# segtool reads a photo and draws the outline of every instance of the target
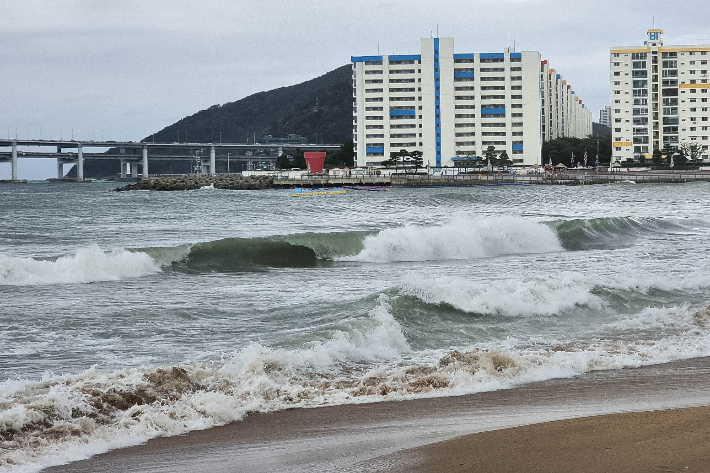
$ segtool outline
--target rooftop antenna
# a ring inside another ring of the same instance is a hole
[[[653,27],[655,30],[655,15],[651,18],[653,18]]]
[[[439,36],[439,26],[438,23],[436,27],[437,33],[436,37],[438,38]]]
[[[377,44],[377,55],[379,55],[379,41]]]

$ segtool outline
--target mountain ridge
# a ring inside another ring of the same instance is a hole
[[[227,143],[245,143],[264,136],[285,137],[291,134],[306,137],[309,142],[346,143],[352,139],[352,66],[347,64],[320,76],[301,83],[256,93],[232,102],[214,105],[183,118],[144,138],[144,142],[171,143],[182,140],[187,136],[189,142],[209,143],[221,141]],[[119,173],[120,160],[88,160],[83,167],[85,177],[99,178],[115,176]],[[185,161],[161,161],[150,162],[150,174],[189,172],[190,163]],[[76,177],[75,165],[66,176]]]

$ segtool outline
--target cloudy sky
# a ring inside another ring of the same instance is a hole
[[[0,137],[59,138],[138,140],[180,119],[212,105],[234,101],[260,91],[302,82],[350,62],[350,55],[419,53],[419,38],[436,35],[455,38],[456,52],[496,52],[515,42],[519,50],[538,50],[570,83],[598,119],[598,110],[609,103],[609,47],[641,44],[655,17],[656,27],[665,29],[665,44],[710,44],[710,2],[706,0],[565,0],[352,0],[346,1],[288,0],[0,0]],[[20,160],[20,178],[55,177],[55,163]],[[9,178],[9,164],[0,164],[0,179]]]

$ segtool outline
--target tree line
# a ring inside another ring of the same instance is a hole
[[[542,164],[548,164],[551,160],[553,165],[562,164],[568,166],[575,167],[577,164],[584,165],[584,157],[586,151],[587,157],[587,166],[594,166],[597,161],[597,149],[599,165],[609,165],[612,154],[612,140],[611,136],[598,136],[590,135],[584,138],[566,137],[559,138],[543,143],[542,148]]]

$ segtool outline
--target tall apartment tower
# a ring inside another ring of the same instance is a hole
[[[662,37],[663,31],[659,29],[649,29],[643,46],[613,47],[610,54],[611,72],[612,128],[613,150],[612,159],[621,162],[630,160],[641,162],[651,158],[654,149],[662,149],[668,145],[675,149],[683,142],[696,142],[702,145],[701,159],[707,161],[710,142],[710,112],[708,75],[710,56],[710,45],[700,46],[664,46]]]
[[[506,48],[502,53],[454,53],[454,38],[423,38],[421,42],[421,54],[379,56],[353,56],[353,136],[358,167],[376,165],[389,158],[390,153],[403,149],[423,152],[424,164],[431,167],[454,166],[457,160],[470,156],[483,156],[490,145],[499,153],[505,150],[516,165],[540,164],[541,142],[563,136],[585,136],[592,133],[592,115],[568,84],[535,51],[515,52],[513,48]]]
[[[611,106],[605,106],[605,108],[600,110],[600,116],[599,123],[604,126],[611,127]]]

